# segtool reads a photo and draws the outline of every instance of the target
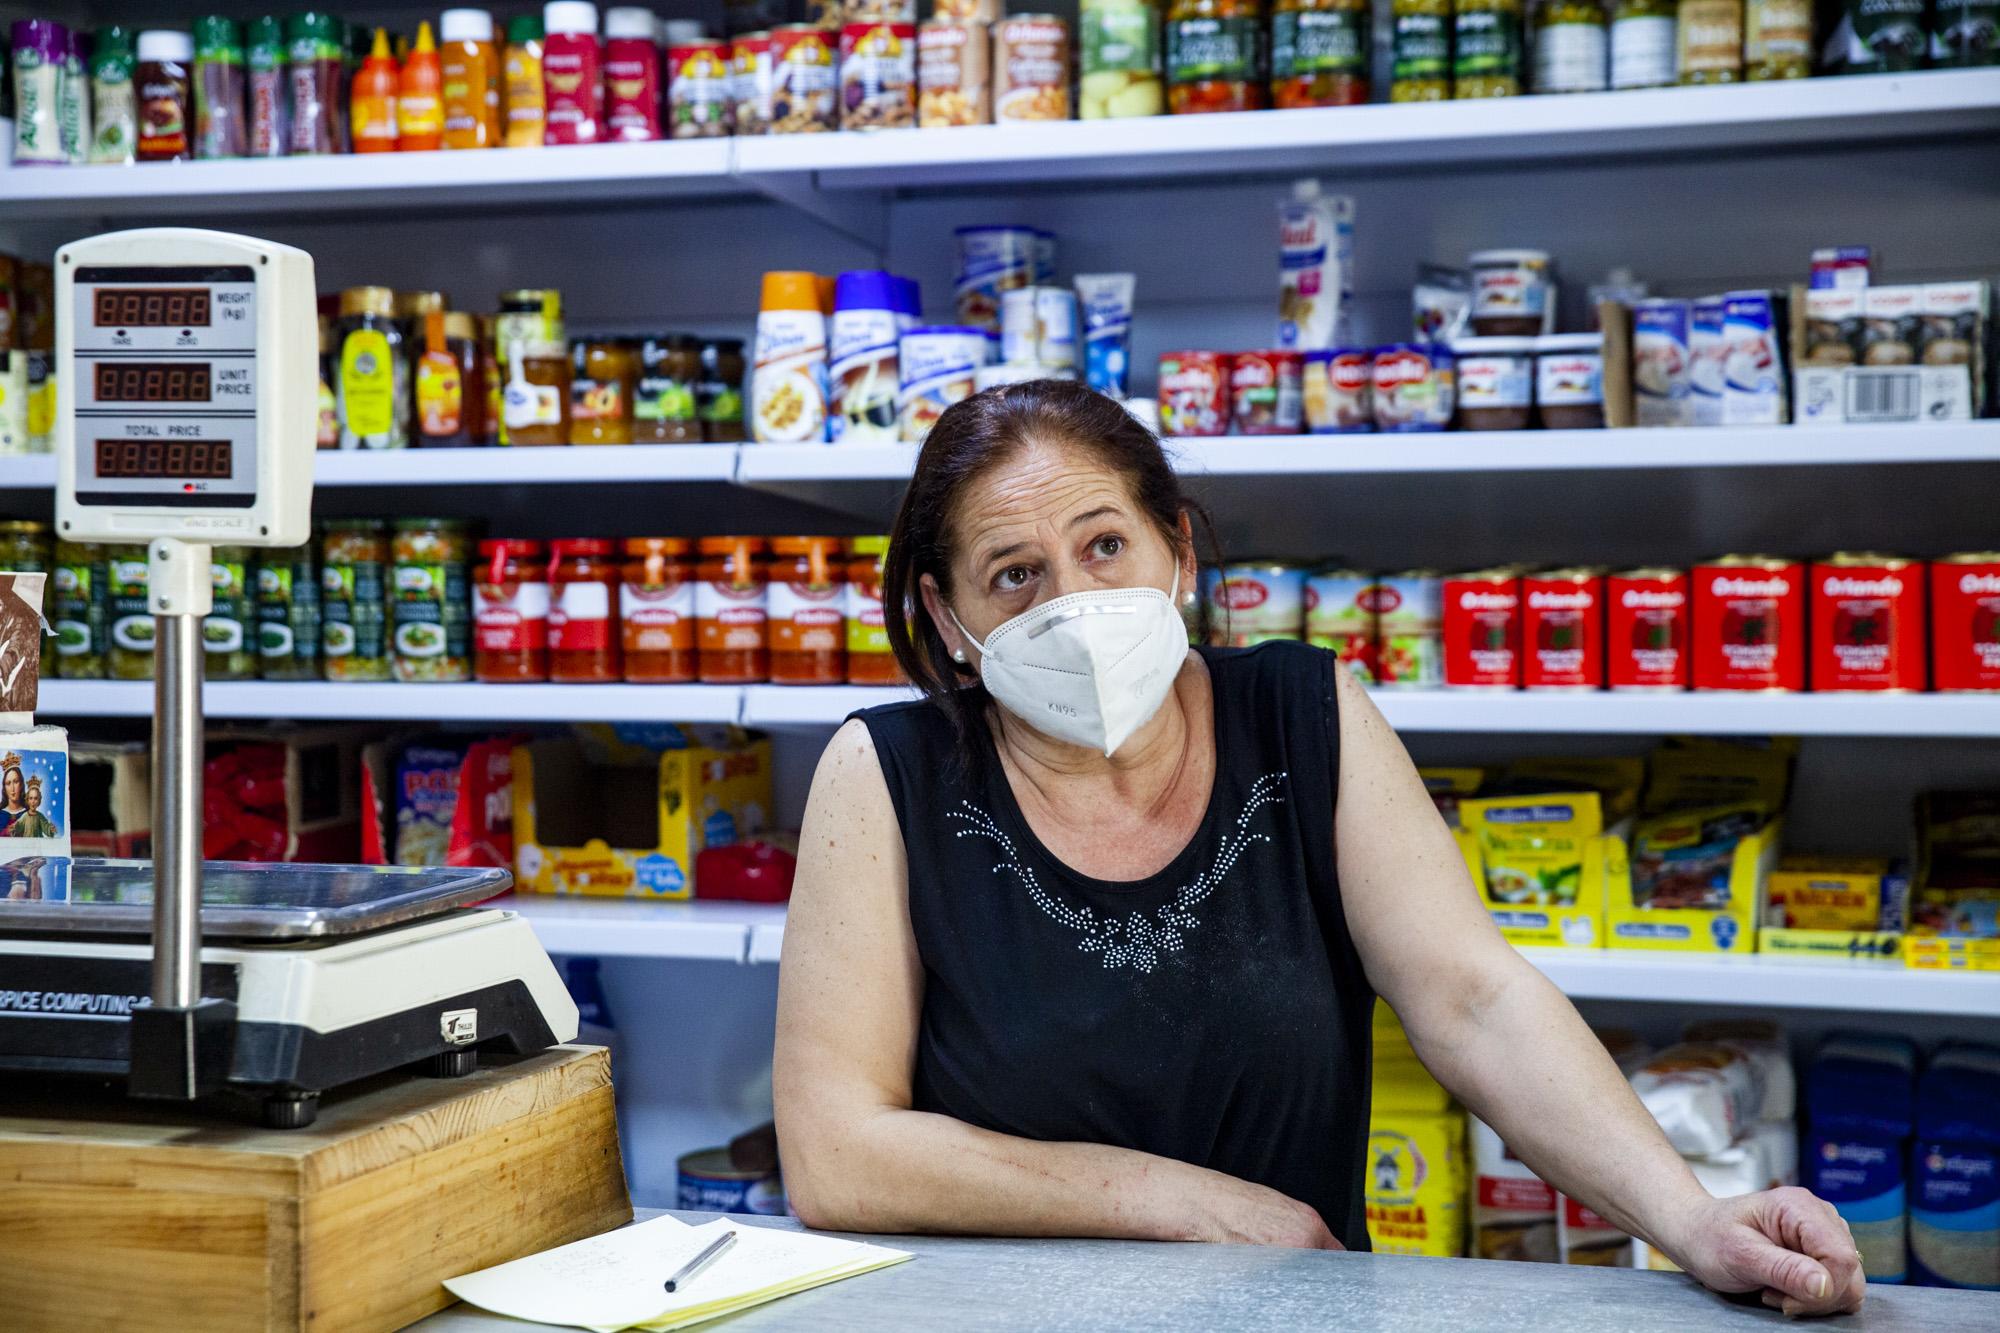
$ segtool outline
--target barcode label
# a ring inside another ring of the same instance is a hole
[[[1897,423],[1916,421],[1919,415],[1920,389],[1920,372],[1915,370],[1865,368],[1850,371],[1846,377],[1845,419],[1851,423]]]

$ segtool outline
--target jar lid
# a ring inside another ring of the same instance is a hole
[[[481,556],[526,557],[540,557],[544,551],[544,543],[537,539],[511,538],[491,538],[480,541],[478,549]]]
[[[443,312],[448,303],[444,293],[437,291],[404,291],[395,293],[394,315],[399,318],[410,318],[436,311]]]
[[[463,519],[432,517],[406,517],[394,519],[394,529],[399,532],[412,532],[432,530],[449,533],[465,531],[471,524]]]
[[[390,288],[377,286],[363,286],[345,289],[340,293],[339,311],[342,316],[365,315],[388,317],[393,315],[396,294]]]
[[[454,8],[444,10],[440,17],[440,40],[447,43],[493,42],[494,33],[492,13],[482,9]]]
[[[624,539],[623,548],[625,556],[642,557],[655,555],[670,556],[685,556],[692,550],[692,541],[683,537],[641,537]]]
[[[538,15],[520,15],[509,19],[506,32],[508,44],[518,45],[533,41],[541,41],[545,35],[543,21]]]
[[[382,520],[369,518],[326,519],[322,526],[328,532],[361,533],[375,535],[386,534],[388,524]]]
[[[195,19],[193,36],[198,47],[205,55],[215,55],[225,51],[240,51],[243,44],[242,31],[237,22],[229,17],[212,15]]]
[[[769,541],[774,554],[791,556],[819,554],[823,555],[839,553],[843,539],[827,536],[802,536],[776,536]]]
[[[172,30],[149,30],[140,32],[137,42],[137,57],[140,62],[172,62],[185,63],[192,60],[194,53],[194,43],[189,33]]]
[[[658,36],[657,21],[653,12],[648,8],[620,6],[606,10],[604,24],[604,36],[608,38],[653,40]]]
[[[820,282],[818,274],[802,271],[769,271],[762,275],[759,309],[763,311],[823,311],[819,289]]]
[[[600,557],[612,555],[615,543],[605,538],[562,538],[550,542],[550,552],[552,559],[559,561],[564,558],[577,556]]]
[[[1504,356],[1509,355],[1528,356],[1536,349],[1537,339],[1525,336],[1477,336],[1454,339],[1450,345],[1454,353],[1460,356]]]
[[[698,539],[698,552],[703,555],[728,555],[740,552],[752,556],[764,553],[767,547],[766,539],[759,537],[725,536],[706,536]]]
[[[1570,333],[1545,335],[1535,340],[1536,350],[1541,353],[1572,352],[1602,352],[1603,333]]]
[[[252,49],[283,46],[283,20],[276,16],[264,16],[249,20],[246,30],[246,45]],[[123,31],[114,28],[103,30],[109,32]],[[101,32],[99,40],[101,46],[104,39]]]
[[[562,342],[533,340],[516,342],[522,360],[551,360],[568,362],[570,354],[568,346]]]
[[[477,325],[472,315],[462,312],[447,312],[444,316],[443,330],[446,337],[469,340],[476,340],[478,336]]]
[[[848,548],[850,555],[884,557],[889,548],[891,538],[887,535],[854,536],[848,540]]]
[[[0,523],[0,533],[36,535],[48,531],[48,524],[33,520],[8,520]]]
[[[550,34],[596,34],[598,29],[598,14],[596,6],[588,0],[552,0],[543,6],[543,24]]]
[[[554,289],[514,289],[503,291],[499,295],[499,301],[502,307],[511,306],[524,306],[539,311],[553,301],[558,311],[560,307],[559,293]]]
[[[1549,251],[1534,249],[1493,249],[1473,252],[1468,257],[1468,265],[1472,267],[1487,267],[1530,263],[1549,264],[1551,257]]]
[[[705,39],[703,24],[698,20],[683,18],[662,19],[659,31],[663,44],[671,46],[687,44]]]

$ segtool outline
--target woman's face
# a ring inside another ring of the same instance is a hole
[[[1002,464],[966,487],[951,518],[954,551],[949,606],[970,633],[982,641],[997,626],[1050,599],[1086,590],[1151,586],[1166,593],[1176,577],[1177,553],[1140,508],[1122,477],[1106,469],[1087,449],[1030,442]],[[945,610],[947,603],[934,579],[926,574],[922,584],[925,606],[949,646],[976,661],[977,647],[960,635]],[[1181,590],[1192,588],[1195,574],[1191,558],[1180,572]]]
[[[0,792],[4,796],[5,804],[10,807],[19,806],[23,794],[24,780],[20,769],[10,768],[5,771],[4,780],[4,790]]]

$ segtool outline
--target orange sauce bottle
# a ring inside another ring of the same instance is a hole
[[[354,153],[393,152],[397,147],[398,133],[396,116],[400,77],[384,28],[376,28],[371,51],[353,78],[350,104],[350,114]]]
[[[397,104],[398,151],[424,151],[440,149],[443,141],[442,76],[439,54],[436,49],[430,23],[421,23],[415,45],[405,58],[400,76]]]
[[[478,9],[447,9],[441,15],[440,26],[443,115],[443,146],[448,149],[481,149],[499,146],[501,139],[500,112],[501,65],[490,12]]]

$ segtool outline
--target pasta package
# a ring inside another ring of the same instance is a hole
[[[1660,1052],[1631,1076],[1632,1088],[1676,1151],[1687,1157],[1708,1156],[1728,1149],[1757,1118],[1764,1101],[1763,1073],[1757,1060],[1739,1046],[1723,1042],[1683,1042]]]

